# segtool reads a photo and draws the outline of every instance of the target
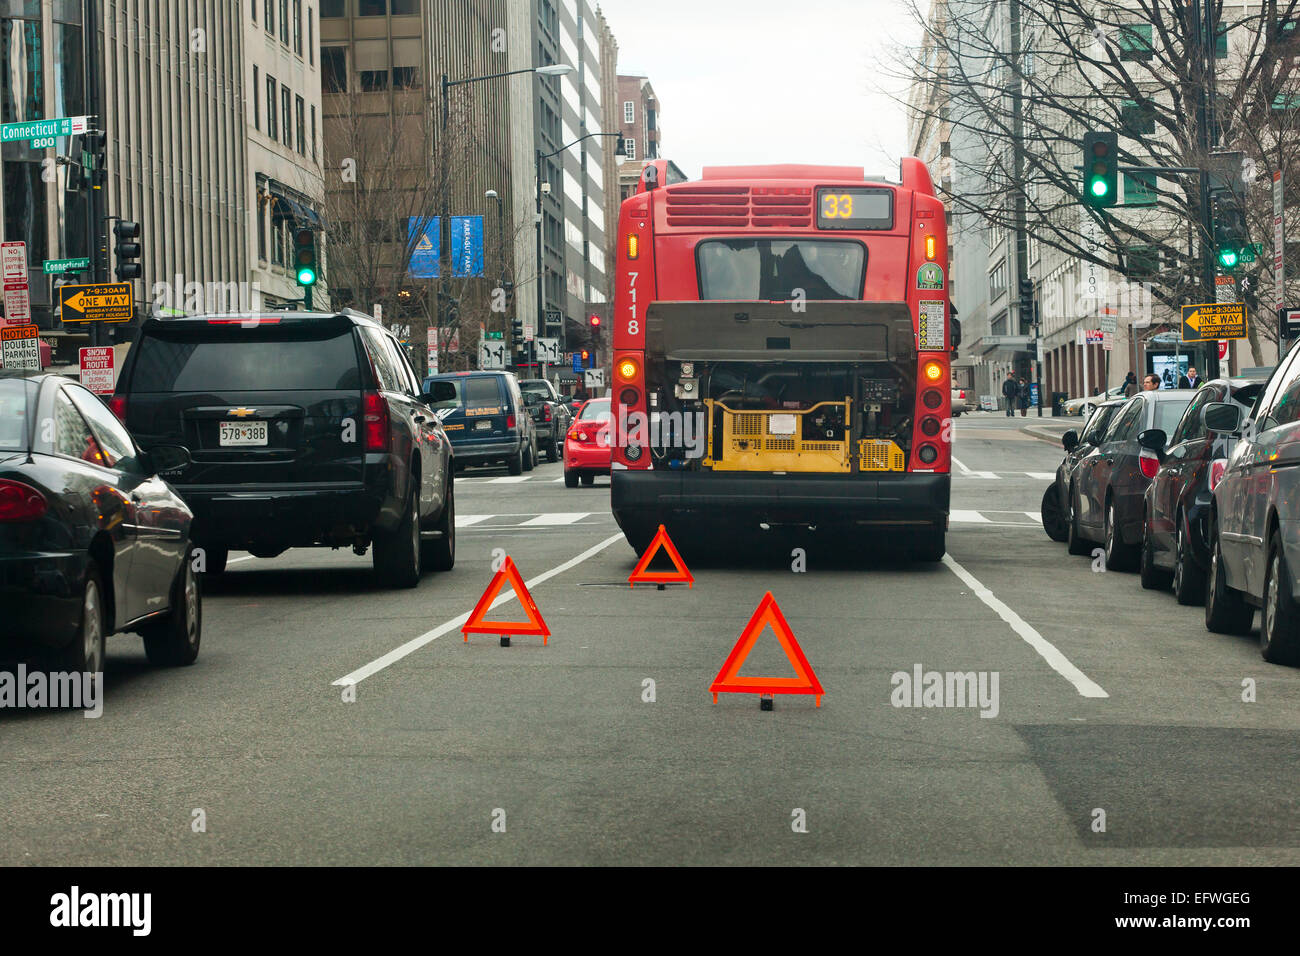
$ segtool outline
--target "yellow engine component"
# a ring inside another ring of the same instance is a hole
[[[887,439],[864,439],[859,442],[859,471],[906,471],[906,455],[897,443]]]
[[[852,461],[847,434],[850,426],[851,400],[847,398],[842,402],[823,402],[806,410],[736,411],[714,400],[707,400],[709,445],[708,456],[702,464],[716,471],[796,472],[847,473],[851,471]],[[842,408],[846,437],[839,441],[802,439],[804,417],[826,406]],[[716,416],[721,416],[722,428],[721,447],[714,446]]]

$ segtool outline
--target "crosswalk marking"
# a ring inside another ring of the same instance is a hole
[[[511,484],[523,482],[529,480],[531,476],[502,476],[489,479],[489,483]]]
[[[458,514],[456,517],[456,528],[462,528],[472,526],[493,517],[492,515],[478,515]]]
[[[1032,479],[1041,480],[1054,480],[1057,475],[1053,472],[1049,473],[1043,472],[1026,472],[1025,474]]]
[[[967,510],[950,510],[950,521],[960,523],[988,523],[990,519],[986,517],[977,511]]]
[[[592,513],[544,513],[521,523],[521,526],[552,526],[573,524]]]
[[[1031,519],[1036,522],[1041,523],[1041,516],[1038,512],[1027,511],[1022,514],[1024,514]]]

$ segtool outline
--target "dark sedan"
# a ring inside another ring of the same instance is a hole
[[[1067,541],[1068,487],[1075,467],[1102,438],[1116,410],[1124,404],[1125,399],[1115,399],[1103,403],[1096,407],[1086,421],[1081,433],[1074,429],[1066,430],[1061,439],[1066,456],[1058,467],[1054,481],[1044,492],[1040,508],[1041,521],[1045,531],[1052,540],[1062,542]]]
[[[187,450],[169,445],[145,454],[100,398],[77,383],[58,375],[32,375],[0,370],[0,623],[0,659],[14,661],[36,656],[52,660],[57,670],[95,674],[103,671],[105,636],[123,630],[142,634],[147,655],[153,664],[185,665],[197,658],[201,633],[201,600],[190,548],[191,511],[158,474],[188,464]]]
[[[1132,570],[1136,564],[1141,541],[1144,493],[1159,464],[1157,455],[1139,444],[1138,437],[1148,429],[1157,428],[1168,433],[1174,429],[1195,393],[1192,389],[1166,390],[1142,391],[1128,399],[1112,419],[1101,439],[1075,467],[1068,492],[1067,546],[1070,554],[1088,554],[1094,541],[1104,544],[1106,567],[1111,570]]]
[[[1140,576],[1144,589],[1172,588],[1179,604],[1190,605],[1203,603],[1205,576],[1209,563],[1208,518],[1212,496],[1209,478],[1211,462],[1229,456],[1236,439],[1207,431],[1202,413],[1210,403],[1232,402],[1248,414],[1265,383],[1258,378],[1229,378],[1207,382],[1196,393],[1172,435],[1155,428],[1142,435],[1143,444],[1156,454],[1161,463],[1145,494]]]

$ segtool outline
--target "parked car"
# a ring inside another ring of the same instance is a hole
[[[1139,444],[1139,435],[1155,427],[1167,433],[1173,430],[1195,393],[1187,389],[1140,392],[1128,399],[1114,415],[1102,437],[1075,466],[1067,493],[1067,549],[1072,555],[1087,554],[1093,542],[1103,543],[1108,570],[1129,570],[1134,568],[1141,541],[1144,493],[1159,464],[1155,453]]]
[[[1213,403],[1232,402],[1247,414],[1266,384],[1258,378],[1218,378],[1199,388],[1174,431],[1168,436],[1157,427],[1143,434],[1142,441],[1160,459],[1160,465],[1145,494],[1140,575],[1144,589],[1172,588],[1179,604],[1190,605],[1204,602],[1205,571],[1210,561],[1207,534],[1211,497],[1209,478],[1211,461],[1228,457],[1236,440],[1231,437],[1208,432],[1203,419],[1204,408]]]
[[[1259,639],[1263,659],[1275,663],[1300,665],[1300,543],[1295,530],[1300,524],[1300,402],[1300,350],[1293,346],[1269,379],[1247,417],[1236,402],[1206,404],[1202,417],[1209,432],[1238,439],[1228,456],[1210,462],[1211,501],[1208,536],[1210,555],[1206,586],[1205,617],[1207,628],[1213,632],[1243,634],[1250,632],[1255,607],[1262,608]]]
[[[526,379],[520,381],[519,385],[536,429],[538,447],[545,450],[549,462],[561,461],[563,453],[563,443],[573,419],[573,412],[548,379]]]
[[[1108,400],[1124,398],[1125,385],[1122,384],[1106,391],[1104,395],[1085,396],[1066,400],[1063,404],[1063,410],[1066,415],[1087,417],[1099,405]]]
[[[35,375],[0,370],[0,660],[25,660],[34,656],[53,660],[56,671],[102,673],[107,635],[130,630],[142,635],[147,658],[155,665],[192,664],[199,653],[202,619],[200,586],[191,559],[192,512],[161,476],[189,463],[185,448],[159,446],[146,454],[102,401],[82,386],[56,374]]]
[[[978,407],[972,390],[954,385],[951,389],[951,411],[953,418],[958,417],[964,412],[974,411]]]
[[[1114,399],[1102,403],[1093,412],[1084,424],[1082,432],[1071,429],[1063,433],[1061,440],[1066,454],[1057,470],[1055,479],[1044,492],[1040,508],[1041,522],[1046,533],[1054,541],[1063,542],[1067,540],[1068,491],[1075,466],[1100,442],[1115,412],[1124,404],[1124,400]]]
[[[269,559],[292,547],[351,547],[359,556],[372,547],[374,569],[390,586],[416,587],[424,569],[449,570],[455,563],[455,535],[452,449],[439,420],[422,398],[419,381],[397,339],[366,315],[346,310],[334,314],[293,312],[145,320],[125,362],[111,405],[146,449],[168,442],[188,447],[193,462],[171,480],[195,514],[194,541],[204,549],[207,573],[221,573],[233,548]]]
[[[458,469],[473,464],[496,463],[505,464],[510,475],[519,475],[534,468],[537,461],[538,443],[534,424],[525,404],[517,378],[513,373],[501,371],[478,371],[439,374],[427,377],[422,386],[454,447]]]
[[[580,408],[576,419],[567,433],[564,450],[564,476],[566,488],[576,488],[580,480],[583,485],[591,486],[596,475],[609,475],[611,466],[611,437],[609,429],[611,418],[610,398],[596,398],[587,401]]]

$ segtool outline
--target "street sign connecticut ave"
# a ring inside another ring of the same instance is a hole
[[[1232,303],[1210,303],[1182,306],[1182,341],[1189,342],[1246,338],[1246,308],[1244,303]]]
[[[0,124],[0,143],[30,141],[31,147],[35,149],[53,147],[55,138],[84,134],[87,128],[87,116],[61,117]]]
[[[116,283],[62,286],[59,290],[59,304],[63,323],[96,321],[109,322],[129,322],[133,315],[132,285],[129,281]]]

